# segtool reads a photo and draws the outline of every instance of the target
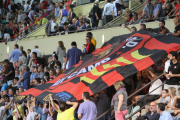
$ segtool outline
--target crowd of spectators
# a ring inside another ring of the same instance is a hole
[[[32,50],[28,48],[26,52],[22,46],[14,45],[14,49],[10,54],[9,58],[0,63],[0,85],[1,89],[0,94],[0,119],[7,120],[15,120],[19,119],[30,120],[54,120],[58,119],[69,120],[77,119],[86,120],[90,119],[93,120],[102,114],[112,106],[114,106],[113,114],[109,113],[101,118],[101,120],[109,119],[114,116],[116,120],[124,120],[126,114],[135,109],[140,108],[145,106],[146,114],[137,113],[137,120],[149,119],[150,120],[180,120],[180,102],[179,98],[180,90],[179,86],[180,74],[180,54],[175,51],[170,52],[166,59],[161,60],[146,69],[131,76],[130,76],[122,81],[115,82],[114,85],[94,95],[90,96],[88,92],[84,92],[82,95],[82,100],[77,102],[72,102],[68,101],[65,103],[58,101],[51,97],[49,103],[42,103],[32,96],[28,96],[25,101],[13,103],[13,98],[23,92],[31,88],[40,86],[62,74],[63,72],[79,62],[81,58],[88,54],[91,54],[96,48],[96,41],[93,37],[92,33],[89,31],[85,37],[86,42],[83,51],[79,50],[75,41],[70,44],[72,48],[66,51],[66,49],[62,41],[58,41],[58,46],[55,52],[46,60],[42,54],[39,47],[36,44]],[[85,28],[91,28],[89,19],[87,19],[85,15],[78,19],[73,11],[74,4],[70,1],[63,3],[58,3],[54,4],[50,1],[45,0],[37,5],[38,1],[30,2],[28,0],[28,8],[26,5],[19,7],[25,11],[29,9],[29,13],[22,21],[22,14],[20,9],[18,15],[21,22],[16,25],[18,26],[24,24],[24,29],[27,25],[25,24],[28,20],[30,24],[40,18],[33,17],[29,17],[29,15],[37,13],[35,11],[40,7],[39,14],[43,15],[46,8],[46,12],[52,11],[54,6],[55,10],[50,21],[47,20],[47,23],[45,31],[48,36],[63,34],[66,34],[69,30],[69,28],[81,30]],[[143,11],[144,11],[143,15],[141,16],[134,14],[130,24],[137,24],[137,19],[146,22],[157,20],[162,12],[158,9],[160,4],[154,1],[146,0],[147,3]],[[128,20],[132,18],[132,12],[125,7],[125,4],[121,4],[115,0],[111,6],[111,1],[107,1],[107,4],[104,6],[103,19],[109,22],[117,16],[117,14],[121,14],[121,9],[125,9],[126,16],[124,18]],[[145,27],[147,26],[143,23],[140,24],[140,29],[146,30],[158,34],[174,35],[175,36],[180,37],[180,19],[177,17],[174,18],[175,29],[172,34],[165,26],[165,22],[162,18],[159,22],[159,28],[154,29]],[[99,0],[96,0],[93,9],[92,9],[94,16],[91,17],[91,21],[97,28],[100,16],[98,11],[102,9],[98,7]],[[143,91],[139,92],[130,99],[127,97],[138,90],[150,82],[152,83],[150,87],[145,87]],[[14,2],[10,1],[12,6],[6,8],[7,16],[17,13],[12,11]],[[136,27],[129,28],[126,24],[126,28],[132,32],[138,31]],[[164,77],[162,77],[153,82],[152,82],[160,73],[164,73]],[[63,13],[68,11],[70,12],[69,17],[64,17]],[[8,28],[12,20],[8,19],[8,23],[4,23]],[[163,8],[169,5],[169,2],[165,2]],[[133,108],[129,108],[127,107],[133,103]],[[18,39],[18,33],[15,32],[16,37],[14,38]],[[172,15],[177,11],[173,7],[174,11]],[[32,8],[33,4],[35,6],[34,11]],[[59,15],[58,10],[59,10],[60,16],[56,17],[55,15]],[[58,17],[60,18],[58,24],[57,21]],[[112,12],[112,8],[117,10]],[[107,10],[111,10],[111,15]],[[12,31],[10,27],[7,31]],[[158,87],[164,83],[163,87]],[[171,1],[170,5],[175,3]],[[5,33],[4,37],[9,35]],[[145,96],[147,93],[151,93],[149,95]],[[176,4],[180,4],[176,0]],[[9,12],[9,8],[11,8],[11,12]],[[26,29],[24,33],[28,32]],[[116,8],[113,7],[114,4]],[[12,63],[10,62],[12,58]]]
[[[145,0],[143,4],[145,4],[145,8],[143,9],[142,14],[133,12],[129,9],[129,5],[126,1],[118,0],[105,0],[105,4],[101,7],[99,7],[99,0],[94,0],[94,4],[90,12],[89,11],[89,16],[84,15],[77,17],[73,10],[76,5],[76,0],[64,0],[63,2],[59,2],[54,3],[50,0],[39,1],[37,0],[31,0],[26,3],[24,2],[15,4],[13,1],[6,2],[8,1],[2,2],[1,9],[1,18],[0,16],[1,24],[0,28],[1,34],[1,40],[6,41],[12,40],[14,41],[18,41],[20,40],[29,33],[41,26],[46,24],[45,34],[49,36],[68,34],[73,33],[73,31],[77,30],[80,32],[87,30],[91,30],[95,27],[102,26],[111,21],[117,17],[122,15],[123,18],[127,20],[125,24],[139,24],[159,20],[165,20],[165,16],[171,18],[180,14],[179,9],[179,0],[171,1]],[[98,22],[101,20],[101,23]],[[143,3],[137,2],[141,4]],[[136,2],[138,1],[133,1]]]

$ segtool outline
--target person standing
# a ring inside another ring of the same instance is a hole
[[[62,103],[61,102],[59,106],[56,106],[54,102],[53,101],[52,97],[50,95],[50,100],[49,104],[52,104],[52,107],[58,112],[57,119],[58,120],[74,120],[74,112],[78,106],[78,102],[73,102],[67,101],[66,104]],[[68,110],[67,108],[67,105],[71,105],[72,107],[71,106]]]
[[[82,100],[83,98],[84,102],[80,104],[79,108],[77,114],[78,112],[78,118],[81,120],[94,120],[96,117],[97,113],[97,109],[95,103],[94,103],[88,99],[90,98],[89,92],[84,92],[82,95]]]
[[[86,36],[86,45],[84,47],[83,53],[84,55],[89,54],[90,54],[95,50],[95,46],[93,45],[91,41],[91,37],[90,36]]]
[[[69,19],[68,17],[69,24],[72,24],[72,19],[73,21],[74,17],[76,17],[76,15],[73,11],[73,8],[70,8],[69,11]]]
[[[69,61],[68,68],[68,69],[72,66],[78,63],[82,57],[82,51],[81,50],[77,48],[77,46],[76,42],[72,42],[71,44],[72,48],[67,51],[66,58],[64,66],[66,66],[68,61]],[[65,70],[66,70],[66,67],[62,68]]]
[[[26,65],[28,65],[31,57],[31,55],[30,57],[31,49],[27,49],[27,61]]]
[[[49,21],[46,26],[45,30],[45,34],[49,36],[52,36],[49,34],[56,34],[56,29],[55,31],[54,27],[59,25],[58,24],[56,21],[56,17],[54,16],[53,15],[52,20]]]
[[[11,62],[15,63],[13,62],[18,61],[20,56],[21,56],[22,52],[22,51],[19,50],[19,48],[18,44],[15,44],[14,47],[14,49],[11,53],[8,59],[10,61],[12,57],[13,59],[13,61]]]
[[[141,18],[145,17],[145,21],[149,21],[147,22],[152,21],[152,19],[154,8],[153,3],[152,5],[151,0],[147,0],[146,3],[147,1],[147,5],[145,5],[145,8],[143,10],[143,14]]]
[[[37,57],[42,57],[42,53],[41,52],[38,48],[40,47],[36,45],[35,45],[33,50],[31,51],[30,56],[31,57],[32,57],[32,53],[35,52],[37,53]]]
[[[95,103],[98,103],[96,104],[97,108],[97,118],[107,110],[108,100],[108,98],[105,92],[105,90],[101,91],[99,93],[94,95],[95,99]],[[105,117],[107,116],[103,116],[100,120],[105,120]]]
[[[171,35],[175,36],[180,37],[180,18],[176,17],[174,18],[175,30],[174,28],[174,33],[169,32],[171,33],[167,33],[167,35]]]
[[[54,15],[57,19],[59,16],[60,8],[58,2],[57,1],[55,5],[55,9],[54,12],[55,10]]]
[[[4,62],[4,67],[6,67],[5,74],[5,78],[4,79],[5,81],[3,82],[7,82],[8,86],[12,84],[13,84],[13,80],[15,76],[15,71],[13,65],[9,63],[9,60],[5,59]]]
[[[20,80],[22,83],[23,81],[23,88],[27,90],[28,89],[30,88],[30,73],[28,71],[28,67],[25,65],[22,66],[23,76]]]
[[[91,38],[91,42],[95,47],[96,49],[96,41],[93,36],[92,32],[88,32],[87,35],[88,36],[92,37]]]
[[[66,48],[64,47],[64,43],[61,41],[59,41],[58,44],[58,46],[56,50],[56,53],[58,57],[58,61],[62,62],[61,63],[62,66],[63,62],[63,58],[66,54]]]
[[[59,20],[60,26],[64,26],[63,25],[67,20],[68,15],[68,11],[65,9],[63,9],[63,6],[60,6]]]
[[[106,23],[107,23],[113,20],[112,11],[111,11],[113,7],[113,3],[112,5],[111,0],[107,0],[108,3],[105,5],[103,12],[103,19],[106,19]]]
[[[3,0],[0,0],[0,5],[1,15],[3,18],[4,8],[4,4]]]
[[[178,54],[176,51],[171,51],[168,56],[168,57],[170,61],[170,65],[168,69],[168,72],[164,72],[164,76],[165,75],[167,79],[165,84],[164,85],[164,89],[169,89],[171,87],[177,88],[176,89],[176,94],[178,94],[177,92],[178,92],[180,77],[180,64],[177,60]]]
[[[101,19],[101,15],[102,13],[100,8],[99,7],[99,0],[97,0],[94,2],[93,11],[93,17],[94,25],[91,27],[98,27],[99,21]]]
[[[17,23],[22,22],[25,18],[24,14],[20,13],[23,11],[19,10],[18,12],[18,16]]]
[[[127,113],[127,96],[128,98],[127,93],[125,88],[125,84],[121,81],[118,81],[114,83],[114,88],[115,88],[117,92],[116,93],[113,97],[111,103],[111,105],[115,106],[114,107],[115,115],[115,119],[118,120],[125,120],[125,116]]]

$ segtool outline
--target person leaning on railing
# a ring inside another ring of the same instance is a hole
[[[117,92],[116,93],[113,97],[111,102],[112,103],[110,104],[114,106],[115,115],[115,119],[118,120],[125,120],[125,116],[127,113],[127,95],[128,97],[126,90],[125,85],[122,81],[118,81],[114,83],[114,88],[115,88]]]

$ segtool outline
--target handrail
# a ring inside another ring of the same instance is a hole
[[[149,93],[144,96],[136,102],[136,103],[147,96],[151,93],[153,92],[160,87],[161,87],[166,83],[162,83],[161,85],[153,90]],[[137,109],[137,111],[129,115],[126,119],[127,120],[137,113],[138,111]],[[129,108],[131,106],[130,104]]]
[[[70,33],[74,33],[87,31],[94,30],[105,29],[107,28],[101,27],[96,27],[87,29],[77,30],[69,31],[68,34]],[[28,38],[28,39],[33,37],[36,38],[40,36],[44,36],[45,34],[41,35],[33,36],[26,36],[22,39]],[[117,23],[118,24],[110,24],[109,27],[116,26],[120,26],[125,23]],[[168,16],[164,17],[160,17],[157,19],[155,20],[159,20],[161,18],[169,19],[169,17],[176,17],[176,15],[171,15],[173,16],[170,16],[166,17]],[[126,22],[126,23],[130,23],[131,22]],[[139,21],[138,19],[136,22]],[[49,35],[51,35],[50,33]]]
[[[134,93],[129,96],[128,95],[128,99],[135,95],[142,90],[148,86],[152,83],[156,81],[158,79],[164,75],[165,74],[162,74],[160,75],[155,79],[152,81],[151,81],[147,84],[138,90]],[[111,108],[102,114],[97,118],[94,120],[97,120],[104,116],[105,115],[113,109],[113,107],[111,107]],[[154,91],[153,89],[152,93]],[[144,98],[143,96],[142,98]],[[156,90],[156,89],[155,88],[155,90]],[[150,93],[151,93],[151,92],[150,91]],[[148,94],[149,96],[149,93]]]

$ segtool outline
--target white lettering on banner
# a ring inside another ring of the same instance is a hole
[[[84,68],[80,70],[77,75],[81,74],[82,73],[86,73],[86,71],[87,73],[86,68]]]
[[[98,66],[102,63],[99,62],[95,63],[95,67],[96,67]]]
[[[94,67],[95,66],[92,65],[88,66],[88,71],[91,71]]]
[[[133,47],[137,45],[138,43],[139,42],[130,41],[126,43],[126,46],[129,47]]]
[[[135,36],[128,38],[126,39],[127,43],[125,44],[126,45],[121,48],[132,47],[136,47],[134,46],[138,45],[139,42],[135,42],[135,39],[137,41],[138,40],[142,40],[144,38],[140,37],[133,37]]]
[[[83,73],[90,72],[93,68],[98,66],[109,61],[110,59],[110,57],[108,57],[99,62],[95,63],[95,65],[91,65],[86,68],[83,68],[79,71],[77,71],[66,77],[60,79],[55,83],[50,87],[52,87],[56,86],[63,82],[65,79],[69,79]],[[87,68],[88,70],[89,71],[86,70]]]
[[[72,78],[73,77],[77,75],[75,74],[79,71],[77,71],[73,73],[70,75],[69,75],[68,79]]]

